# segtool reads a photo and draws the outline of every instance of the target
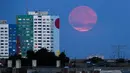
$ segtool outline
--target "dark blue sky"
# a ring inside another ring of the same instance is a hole
[[[68,56],[72,58],[76,57],[79,58],[84,58],[88,56],[88,55],[97,54],[101,54],[105,56],[105,58],[110,58],[113,56],[113,52],[116,50],[111,46],[114,45],[120,44],[123,45],[127,45],[127,47],[128,48],[124,49],[125,56],[128,58],[130,58],[130,53],[129,55],[130,47],[129,49],[130,41],[130,28],[129,30],[130,24],[130,0],[28,0],[29,4],[28,5],[29,11],[38,10],[44,11],[49,10],[50,14],[57,15],[61,16],[60,17],[61,22],[60,39],[60,47],[63,51],[65,49]],[[84,5],[88,6],[91,8],[97,13],[98,18],[97,23],[93,29],[87,32],[83,32],[83,33],[77,31],[73,29],[71,25],[69,24],[68,19],[69,14],[73,8],[77,7],[78,6],[82,6]],[[13,24],[16,22],[15,19],[16,15],[23,14],[25,14],[25,6],[26,8],[25,0],[1,0],[0,5],[0,19],[4,19],[8,21],[8,23]]]

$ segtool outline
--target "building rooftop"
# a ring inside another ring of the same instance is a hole
[[[7,20],[0,20],[0,24],[6,24],[7,22]]]
[[[28,11],[28,15],[40,15],[40,16],[44,15],[48,15],[48,11]]]

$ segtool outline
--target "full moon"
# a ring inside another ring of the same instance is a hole
[[[69,22],[72,26],[72,27],[78,31],[83,32],[91,30],[93,28],[97,21],[97,17],[96,12],[89,7],[87,6],[81,6],[74,8],[71,12],[69,16]]]

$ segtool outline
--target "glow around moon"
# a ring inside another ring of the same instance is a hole
[[[71,12],[69,16],[69,22],[72,26],[72,27],[78,31],[83,32],[88,31],[93,28],[93,27],[96,23],[97,21],[97,17],[96,12],[87,6],[80,6],[75,8],[74,8]]]

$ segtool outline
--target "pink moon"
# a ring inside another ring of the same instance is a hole
[[[97,17],[96,12],[87,6],[79,6],[75,8],[71,11],[71,12],[69,16],[69,22],[72,26],[72,27],[78,31],[83,32],[91,30],[93,28],[97,21]]]

